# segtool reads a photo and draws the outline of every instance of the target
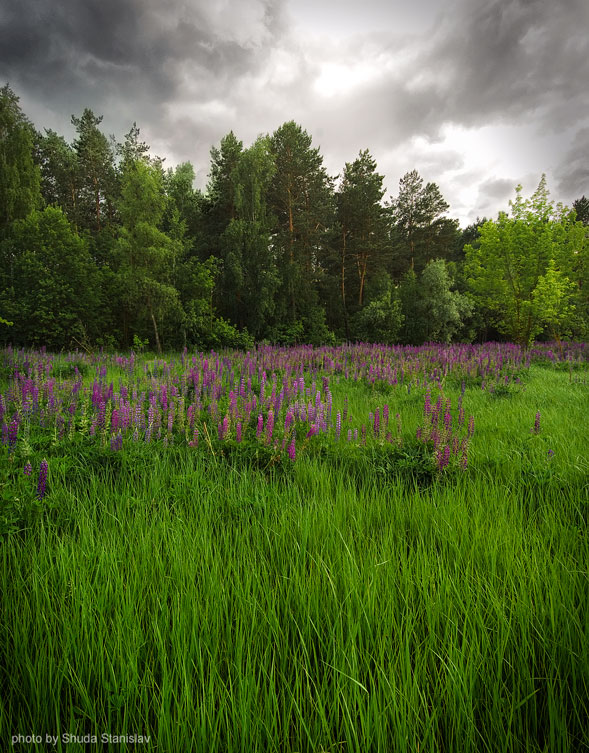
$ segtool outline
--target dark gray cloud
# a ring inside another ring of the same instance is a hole
[[[492,0],[488,2],[465,2],[457,7],[458,18],[449,15],[439,32],[439,38],[432,47],[426,65],[447,73],[444,118],[454,119],[463,124],[479,124],[489,118],[511,121],[521,116],[536,117],[546,126],[557,127],[565,112],[568,118],[587,116],[589,102],[589,90],[581,84],[589,75],[589,46],[587,32],[589,25],[589,4],[584,0],[562,0],[557,3],[546,0]]]
[[[261,0],[248,6],[253,12],[223,16],[215,10],[218,6],[204,2],[187,4],[177,0],[163,4],[155,0],[59,0],[49,3],[37,0],[9,0],[7,12],[0,21],[0,72],[1,76],[40,100],[52,100],[58,110],[64,99],[97,110],[120,103],[124,111],[132,100],[136,109],[135,120],[160,118],[167,105],[183,95],[188,79],[192,95],[229,96],[232,85],[245,73],[257,70],[263,65],[263,47],[280,31],[279,8],[270,0]]]
[[[560,194],[569,202],[583,195],[589,195],[589,126],[577,131],[576,135],[556,174],[558,182],[557,186]]]
[[[210,147],[232,128],[245,143],[293,118],[303,125],[322,149],[329,172],[336,174],[365,147],[373,153],[392,193],[404,171],[417,167],[425,177],[449,188],[447,198],[465,220],[498,207],[523,175],[547,173],[566,201],[589,190],[586,161],[589,127],[589,3],[585,0],[466,0],[417,0],[413,3],[367,1],[359,15],[357,4],[326,0],[319,6],[311,0],[166,0],[6,0],[0,12],[0,82],[8,81],[22,98],[25,110],[39,128],[51,126],[68,136],[69,118],[88,107],[105,116],[104,129],[121,136],[135,120],[157,153],[168,155],[168,163],[190,159],[204,185]],[[448,135],[453,128],[466,134],[481,133],[480,147]],[[510,144],[500,144],[509,130]],[[487,131],[497,129],[495,141]]]

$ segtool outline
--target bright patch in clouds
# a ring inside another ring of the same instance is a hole
[[[362,63],[349,65],[335,62],[328,62],[320,65],[320,71],[312,86],[318,94],[328,97],[335,97],[345,95],[358,88],[379,78],[383,71],[373,63]]]

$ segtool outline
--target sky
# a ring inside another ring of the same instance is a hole
[[[398,195],[399,179],[415,168],[426,182],[435,182],[463,227],[481,217],[493,218],[507,207],[518,183],[529,196],[546,172],[551,198],[569,204],[589,191],[589,0],[336,0],[50,0],[4,0],[0,7],[0,86],[7,82],[20,98],[21,107],[38,129],[51,128],[73,141],[72,114],[79,116],[86,106],[104,117],[102,129],[120,140],[135,121],[153,153],[165,158],[165,167],[190,160],[196,171],[196,187],[206,188],[210,149],[231,130],[246,145],[293,119],[311,135],[330,175],[336,176],[365,149],[369,150],[384,178],[388,201]]]

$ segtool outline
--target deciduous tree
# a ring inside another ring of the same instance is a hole
[[[543,319],[538,301],[548,300],[550,287],[554,293],[561,283],[574,279],[574,270],[586,256],[585,248],[586,242],[583,225],[575,221],[563,208],[555,209],[549,198],[544,175],[537,189],[529,199],[523,199],[521,186],[516,187],[516,198],[511,203],[511,216],[501,212],[496,221],[488,221],[480,229],[480,247],[465,246],[467,278],[470,289],[479,306],[487,312],[501,332],[514,341],[527,346],[540,333],[548,322]],[[563,303],[564,297],[558,296]]]

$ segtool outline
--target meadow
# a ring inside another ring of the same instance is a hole
[[[589,749],[589,640],[587,515],[589,496],[589,344],[542,344],[524,350],[511,343],[390,348],[363,344],[319,348],[259,346],[250,352],[150,354],[68,353],[6,349],[0,353],[0,548],[0,742],[4,750],[315,751],[420,751],[580,751]]]

